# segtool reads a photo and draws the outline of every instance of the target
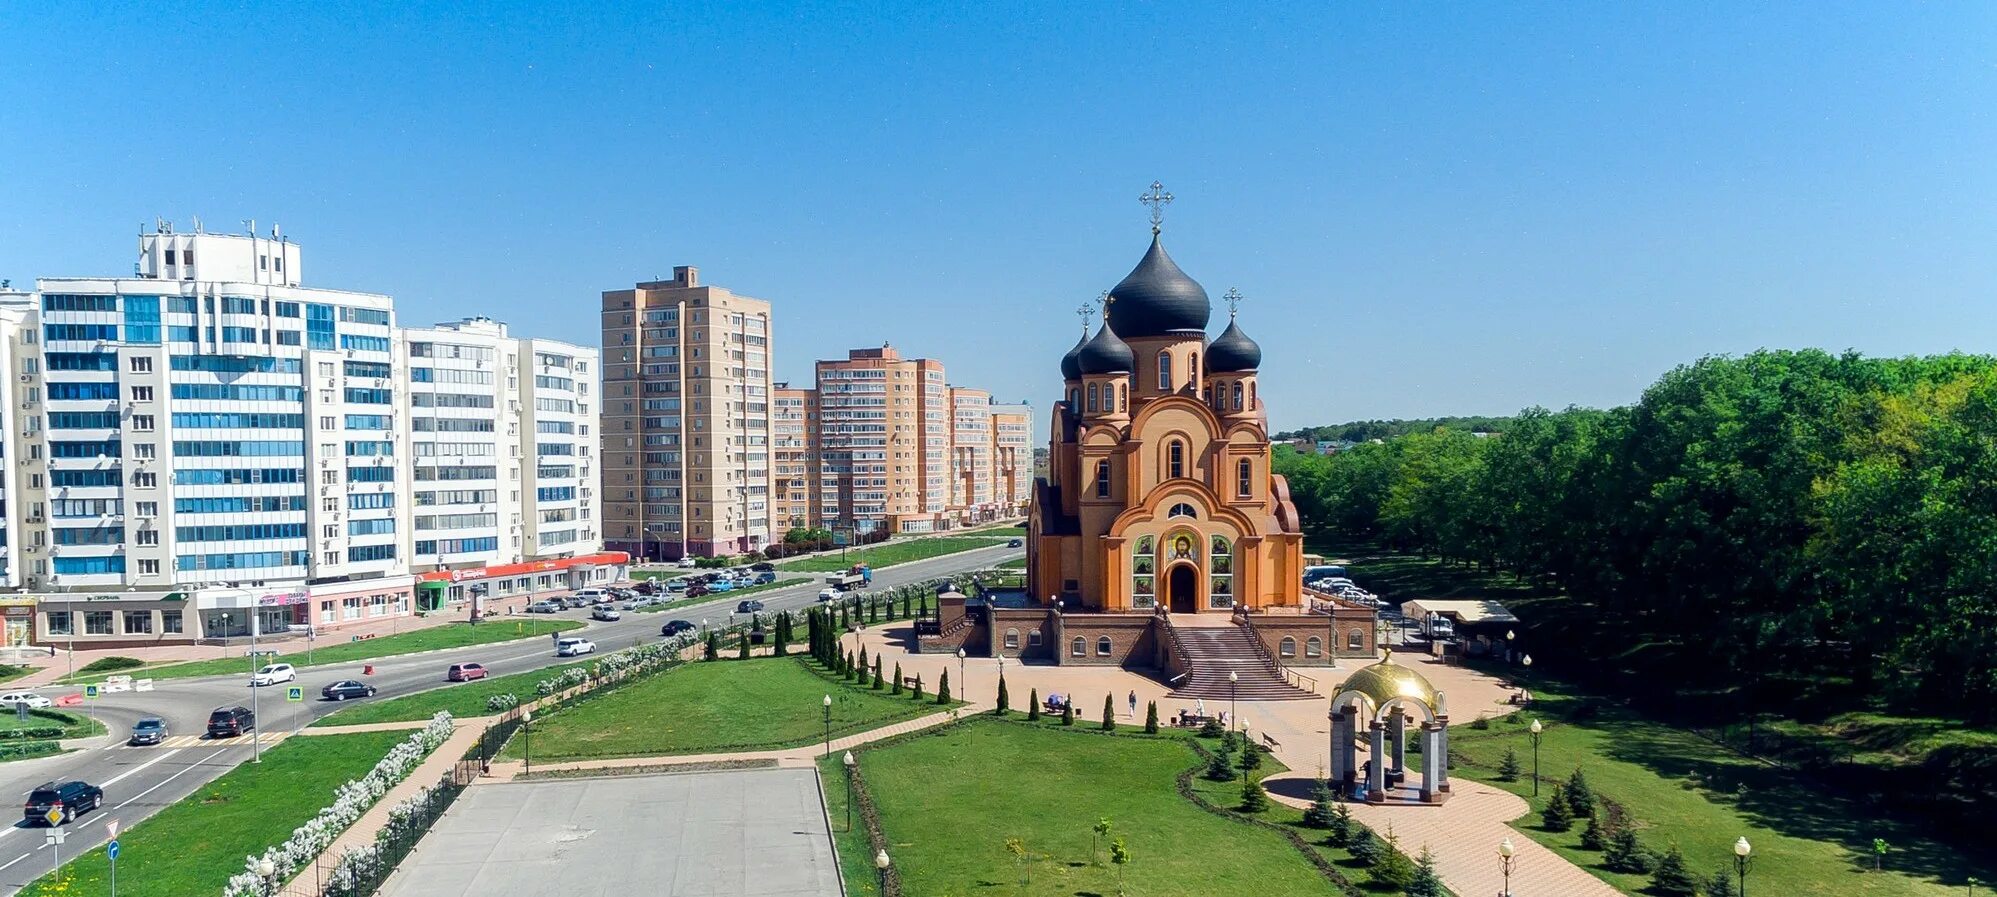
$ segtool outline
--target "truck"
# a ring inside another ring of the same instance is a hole
[[[826,576],[826,581],[829,587],[841,591],[848,591],[861,588],[867,584],[867,577],[861,574],[848,572],[850,573],[837,573]]]

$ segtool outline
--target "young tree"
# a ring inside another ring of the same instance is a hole
[[[951,695],[947,669],[940,676],[935,699],[935,703],[939,705],[948,705],[951,701]]]
[[[1502,782],[1517,782],[1522,773],[1521,764],[1514,749],[1507,748],[1499,767],[1499,775]]]
[[[874,658],[873,663],[871,688],[878,691],[884,689],[884,681],[882,673],[882,660],[881,656],[877,654]]]
[[[1566,798],[1564,786],[1556,783],[1552,791],[1551,796],[1542,812],[1543,829],[1550,832],[1564,832],[1570,830],[1573,822],[1573,816],[1570,804]]]
[[[1566,796],[1572,815],[1576,818],[1592,818],[1596,811],[1596,798],[1581,769],[1577,767],[1566,784]]]
[[[1235,777],[1230,753],[1224,745],[1210,756],[1205,775],[1208,779],[1215,781],[1230,781]]]
[[[1072,727],[1074,724],[1075,717],[1074,712],[1074,703],[1072,698],[1063,702],[1062,707],[1062,725]]]
[[[1342,801],[1334,806],[1329,827],[1327,842],[1333,846],[1342,847],[1348,846],[1353,839],[1356,826],[1348,806]]]
[[[1112,820],[1107,817],[1101,817],[1098,822],[1092,825],[1091,864],[1099,864],[1098,846],[1100,839],[1106,836],[1111,832],[1113,825]]]
[[[997,702],[995,710],[996,715],[1003,716],[1009,712],[1009,694],[1006,682],[1002,675],[999,680],[997,692]]]
[[[1405,891],[1406,897],[1444,897],[1445,891],[1436,872],[1433,854],[1427,845],[1424,845],[1416,861],[1414,874]]]
[[[1372,881],[1388,889],[1404,891],[1413,881],[1417,868],[1399,848],[1398,838],[1390,828],[1385,843],[1380,849],[1379,860],[1369,870],[1369,876]]]
[[[1261,768],[1261,750],[1244,736],[1240,741],[1243,751],[1241,762],[1241,768],[1245,774]]]
[[[1346,849],[1362,866],[1371,867],[1380,862],[1381,858],[1382,845],[1378,838],[1368,828],[1354,824],[1352,833],[1347,842]]]
[[[1038,696],[1037,687],[1030,690],[1029,707],[1027,714],[1027,721],[1038,721],[1040,718],[1040,702]]]
[[[715,630],[710,630],[706,642],[704,652],[704,660],[713,661],[718,659],[720,648],[719,632]]]
[[[1144,730],[1145,734],[1158,734],[1160,729],[1157,704],[1154,700],[1147,703],[1147,715]]]
[[[1304,810],[1301,822],[1307,827],[1315,829],[1327,829],[1331,827],[1334,810],[1331,790],[1323,780],[1319,780],[1315,785],[1312,805]]]
[[[894,669],[893,681],[890,684],[890,694],[895,695],[900,695],[903,691],[903,671],[898,661]]]
[[[863,675],[870,668],[868,654],[863,644],[859,649],[858,667]]]
[[[1889,844],[1884,838],[1874,838],[1872,851],[1874,859],[1874,865],[1875,871],[1882,871],[1883,867],[1883,859],[1889,850]]]
[[[1124,867],[1130,863],[1132,857],[1124,839],[1120,837],[1111,842],[1111,862],[1116,867],[1118,876],[1118,891],[1119,897],[1125,897],[1126,893],[1123,879]]]
[[[1609,835],[1599,814],[1589,817],[1580,838],[1580,845],[1583,849],[1592,850],[1603,850],[1608,846]]]
[[[923,684],[919,673],[915,676],[912,691],[912,699],[917,702],[924,701],[924,695]]]
[[[1114,703],[1113,696],[1106,696],[1103,708],[1103,713],[1101,727],[1102,731],[1113,731],[1116,725],[1114,719]]]
[[[1029,883],[1028,853],[1022,839],[1015,837],[1005,839],[1004,845],[1008,854],[1012,856],[1015,863],[1017,880],[1022,893]]]
[[[1269,804],[1266,792],[1261,785],[1259,779],[1252,777],[1245,777],[1243,781],[1240,811],[1247,813],[1258,813],[1266,810]]]
[[[1734,878],[1732,873],[1725,869],[1721,869],[1708,878],[1705,884],[1705,897],[1736,897]]]
[[[1653,867],[1650,852],[1642,846],[1633,828],[1625,827],[1615,831],[1611,836],[1603,858],[1603,866],[1609,870],[1629,874],[1647,873]]]
[[[1651,892],[1662,897],[1695,897],[1698,883],[1686,867],[1682,852],[1674,843],[1659,859],[1652,877]]]
[[[750,646],[751,638],[749,630],[745,629],[738,634],[738,649],[737,658],[744,660],[749,659],[751,655],[751,650]]]
[[[780,612],[774,623],[774,631],[773,654],[780,657],[787,654],[789,616],[788,612]]]

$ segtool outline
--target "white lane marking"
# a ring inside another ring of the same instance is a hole
[[[20,856],[4,864],[0,864],[0,872],[30,857],[32,853],[25,853]]]
[[[118,804],[112,808],[114,811],[122,808],[142,798],[183,774],[202,765],[230,749],[224,748],[209,755],[177,772],[151,787],[127,800]]]
[[[99,788],[108,788],[133,775],[176,754],[180,751],[176,749],[167,752],[145,763],[141,764],[102,783]]]

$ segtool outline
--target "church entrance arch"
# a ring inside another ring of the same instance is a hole
[[[1197,569],[1191,563],[1182,563],[1172,567],[1169,571],[1166,580],[1167,596],[1171,613],[1196,613],[1199,606],[1198,582],[1199,578]]]

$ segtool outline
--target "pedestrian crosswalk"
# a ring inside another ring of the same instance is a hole
[[[211,739],[203,735],[178,735],[169,737],[157,745],[132,745],[128,743],[121,743],[108,746],[107,749],[141,750],[155,750],[194,747],[222,747],[238,745],[248,749],[251,745],[252,737],[247,735],[230,738],[219,738]],[[266,749],[288,737],[292,733],[280,731],[263,733],[259,736],[260,745]]]

